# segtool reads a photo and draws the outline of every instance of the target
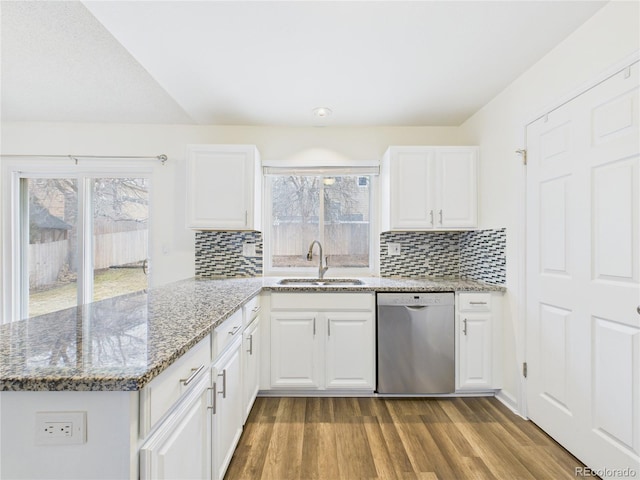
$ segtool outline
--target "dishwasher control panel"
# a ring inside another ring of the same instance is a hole
[[[454,305],[454,292],[404,292],[402,293],[378,293],[377,298],[377,304],[380,305],[414,306],[448,305]]]

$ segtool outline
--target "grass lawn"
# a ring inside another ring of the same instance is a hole
[[[94,283],[94,301],[100,300],[140,290],[147,288],[147,277],[140,268],[119,268],[115,269],[106,269],[95,272]],[[29,304],[29,316],[35,316],[75,306],[77,302],[77,286],[75,282],[55,286],[46,290],[30,293]]]

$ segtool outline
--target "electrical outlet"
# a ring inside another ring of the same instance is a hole
[[[401,245],[398,243],[387,243],[387,246],[388,256],[396,256],[401,254]]]
[[[243,243],[243,256],[248,257],[255,257],[256,255],[256,244],[254,243]]]
[[[82,444],[86,442],[86,412],[36,412],[36,445],[61,445]]]

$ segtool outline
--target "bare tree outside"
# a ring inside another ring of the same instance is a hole
[[[314,176],[280,175],[271,177],[272,217],[271,233],[272,243],[271,259],[273,267],[308,267],[306,252],[310,243],[318,238],[325,247],[325,254],[329,256],[330,265],[348,267],[369,267],[369,231],[370,185],[369,176]]]

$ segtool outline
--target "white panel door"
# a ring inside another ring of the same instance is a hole
[[[607,478],[623,477],[626,468],[640,476],[640,312],[640,141],[638,98],[638,63],[621,72],[529,126],[527,130],[528,167],[527,174],[527,404],[529,417],[592,469],[598,470]]]

